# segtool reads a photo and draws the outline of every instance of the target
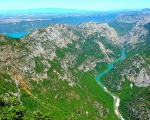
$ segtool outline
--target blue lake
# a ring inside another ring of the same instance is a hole
[[[4,33],[5,36],[7,36],[15,38],[20,38],[30,33],[26,32],[19,32],[17,33]]]

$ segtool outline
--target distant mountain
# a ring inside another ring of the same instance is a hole
[[[150,11],[150,8],[144,8],[146,9],[142,9],[142,11]]]
[[[4,11],[0,11],[0,14],[42,14],[40,13],[45,14],[63,14],[78,13],[89,13],[94,12],[96,11],[84,10],[72,9],[58,8],[42,8],[38,9],[31,9],[17,10],[12,10]]]

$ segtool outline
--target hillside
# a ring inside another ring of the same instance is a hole
[[[106,24],[87,23],[81,25],[77,27],[66,25],[58,24],[49,26],[43,29],[37,30],[21,39],[14,39],[7,37],[1,35],[0,44],[1,55],[0,58],[1,63],[0,70],[1,71],[0,76],[1,84],[0,88],[1,94],[1,105],[2,103],[1,116],[2,118],[6,118],[13,119],[10,113],[16,114],[16,118],[18,113],[22,113],[20,116],[23,118],[35,118],[38,114],[42,114],[42,117],[49,117],[53,119],[116,119],[113,109],[113,102],[112,98],[105,93],[101,89],[94,79],[94,77],[98,72],[103,70],[106,66],[108,62],[112,61],[118,57],[120,53],[121,48],[117,39],[117,34],[115,30]],[[10,99],[15,99],[17,103],[7,103]],[[23,109],[19,109],[20,106]],[[16,111],[15,108],[19,108]],[[24,113],[21,111],[27,111]],[[11,107],[11,109],[7,108]]]

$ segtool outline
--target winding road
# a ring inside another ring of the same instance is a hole
[[[115,113],[120,120],[124,120],[124,119],[120,113],[119,110],[120,98],[108,90],[103,84],[100,79],[102,76],[106,74],[113,69],[113,65],[118,62],[122,60],[125,56],[125,49],[123,49],[122,52],[121,56],[116,60],[113,62],[109,64],[108,65],[108,69],[103,72],[102,72],[97,75],[96,76],[95,78],[98,83],[102,88],[103,90],[114,98],[114,109]]]

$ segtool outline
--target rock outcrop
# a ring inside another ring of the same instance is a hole
[[[131,31],[129,31],[126,35],[121,38],[121,41],[125,43],[126,44],[134,44],[144,41],[148,33],[148,30],[144,28],[144,24],[145,25],[150,22],[150,15],[148,16],[147,16],[142,19],[136,23],[136,24]]]
[[[119,44],[120,42],[118,38],[117,32],[116,32],[114,28],[110,27],[109,27],[107,23],[99,24],[92,22],[88,23],[85,23],[79,26],[85,37],[86,35],[86,37],[89,36],[91,34],[96,33],[96,31],[99,35],[100,36],[106,37],[106,38],[110,40],[110,42],[112,42],[114,44]]]

